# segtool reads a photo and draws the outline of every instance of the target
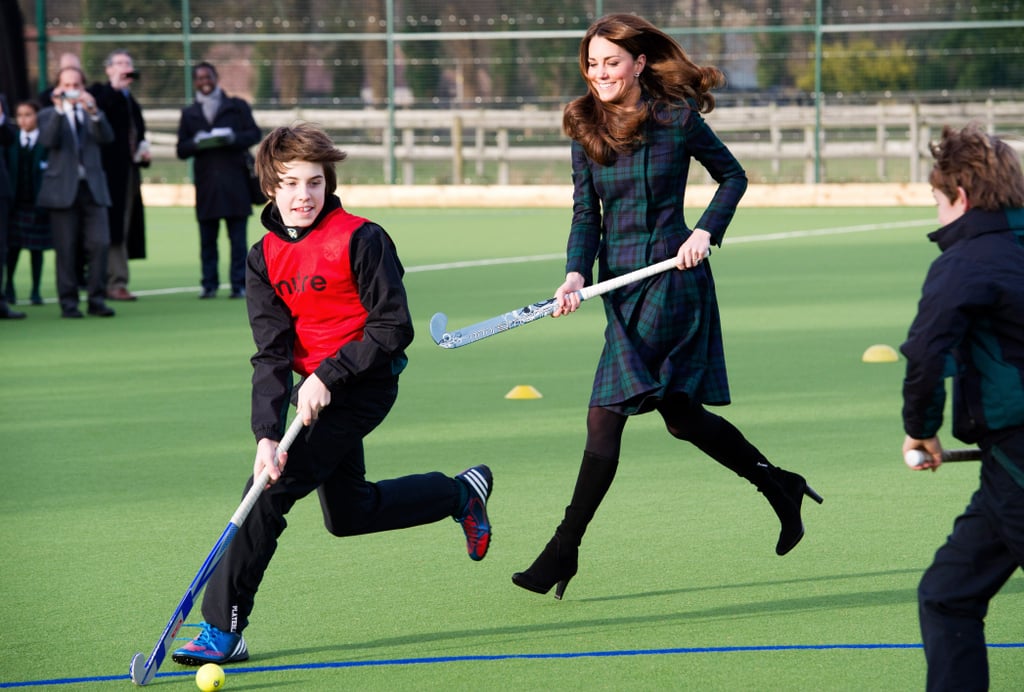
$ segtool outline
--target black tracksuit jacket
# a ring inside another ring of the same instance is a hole
[[[921,440],[936,435],[942,423],[945,400],[944,377],[953,377],[953,435],[966,443],[980,443],[983,447],[1001,439],[1024,436],[1024,209],[989,211],[971,209],[955,221],[928,235],[942,251],[927,273],[917,313],[901,350],[908,360],[903,388],[903,421],[906,434]],[[1014,461],[1024,468],[1024,458]]]

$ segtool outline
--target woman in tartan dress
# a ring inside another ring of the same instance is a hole
[[[557,584],[555,598],[561,598],[569,580],[577,573],[578,545],[616,473],[624,427],[629,416],[657,410],[673,437],[687,441],[762,491],[782,522],[776,552],[783,556],[802,539],[801,502],[804,495],[822,501],[801,476],[775,467],[725,419],[707,411],[703,405],[727,405],[730,400],[715,287],[707,256],[711,243],[719,246],[747,184],[744,170],[700,115],[715,107],[709,90],[725,83],[719,69],[695,65],[674,40],[641,18],[620,14],[603,17],[591,26],[580,45],[580,68],[590,89],[566,108],[563,125],[572,142],[574,213],[568,241],[566,281],[557,289],[555,317],[575,311],[581,302],[575,292],[592,282],[592,267],[597,260],[599,280],[606,280],[675,255],[678,268],[604,295],[607,340],[597,368],[588,412],[586,445],[573,496],[560,525],[542,553],[526,571],[512,575],[515,585],[543,594]],[[692,231],[684,220],[683,197],[691,158],[701,164],[720,186]]]

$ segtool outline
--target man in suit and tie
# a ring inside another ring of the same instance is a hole
[[[80,318],[77,270],[79,245],[84,249],[87,266],[88,314],[111,318],[115,313],[106,303],[106,281],[110,233],[108,223],[108,210],[111,200],[101,160],[100,146],[113,140],[114,134],[110,124],[92,96],[84,88],[85,78],[80,69],[70,67],[60,70],[51,105],[39,113],[40,142],[48,151],[48,166],[42,181],[37,201],[38,206],[49,210],[56,257],[58,296],[63,318]]]

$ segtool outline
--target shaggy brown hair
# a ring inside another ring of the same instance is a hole
[[[642,125],[663,106],[673,109],[687,106],[705,114],[714,109],[715,101],[709,90],[725,85],[725,77],[718,68],[695,64],[676,41],[644,19],[630,14],[610,14],[596,21],[585,34],[579,47],[579,68],[588,86],[588,93],[572,101],[565,109],[563,116],[563,129],[570,138],[581,143],[590,158],[603,165],[613,162],[617,154],[631,152],[642,140]],[[625,49],[635,58],[646,55],[646,66],[639,78],[643,92],[648,98],[640,109],[628,104],[601,101],[588,77],[589,44],[594,37],[601,37]]]
[[[322,129],[312,124],[302,123],[275,128],[259,145],[255,158],[255,168],[262,189],[269,199],[273,199],[280,184],[282,175],[285,171],[284,164],[295,161],[303,161],[322,164],[323,168],[327,195],[333,194],[337,186],[335,164],[348,158],[346,152],[338,149]]]
[[[931,186],[952,201],[956,201],[958,188],[963,188],[971,208],[993,211],[1003,209],[1024,207],[1024,176],[1019,155],[1006,142],[995,136],[989,135],[974,123],[959,131],[948,126],[944,127],[941,140],[929,146],[935,162],[928,179]]]

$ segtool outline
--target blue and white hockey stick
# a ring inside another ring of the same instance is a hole
[[[232,516],[227,526],[196,575],[180,602],[148,659],[144,661],[142,652],[136,653],[131,660],[129,671],[132,682],[141,687],[152,681],[171,648],[178,632],[191,610],[196,599],[223,557],[236,533],[247,517],[269,480],[269,470],[264,470],[254,481],[252,486]],[[300,432],[303,426],[301,418],[295,417],[278,446],[277,453],[286,452]]]
[[[528,305],[462,329],[450,332],[446,331],[448,319],[444,313],[436,313],[430,320],[430,333],[436,344],[443,348],[457,348],[509,330],[551,315],[557,305],[554,297],[544,301]],[[595,297],[624,286],[672,269],[676,267],[676,258],[672,257],[657,263],[587,287],[577,291],[581,301]]]

